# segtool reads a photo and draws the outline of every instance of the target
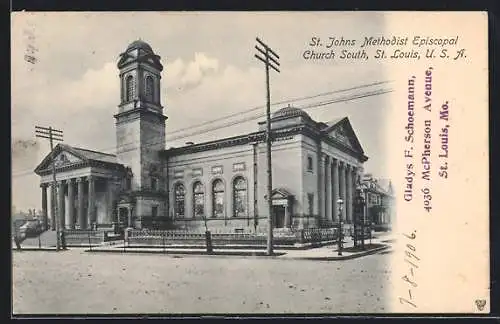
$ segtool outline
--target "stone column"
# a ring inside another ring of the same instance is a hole
[[[353,166],[349,165],[346,169],[347,189],[347,199],[348,203],[346,205],[346,209],[347,215],[346,222],[351,223],[352,223],[353,217],[353,192],[352,171],[352,167]]]
[[[330,183],[331,179],[330,178],[331,174],[329,166],[330,166],[330,160],[329,156],[325,156],[324,169],[324,203],[325,209],[324,218],[327,222],[330,218],[330,212],[331,214],[330,204],[331,200],[330,193],[331,186]]]
[[[106,183],[107,189],[107,212],[106,223],[111,223],[114,221],[113,216],[113,210],[114,190],[114,183],[112,179],[108,179]]]
[[[56,187],[52,182],[50,185],[50,210],[51,224],[51,228],[52,230],[56,230],[56,205],[57,201],[56,192]]]
[[[324,189],[323,183],[324,181],[324,174],[323,176],[324,168],[323,164],[324,158],[324,154],[320,152],[322,151],[320,145],[318,149],[319,151],[317,158],[317,189],[318,191],[315,198],[317,202],[316,206],[317,206],[318,215],[317,222],[321,222],[321,218],[323,217],[323,212],[324,206],[323,199],[324,193],[323,195]]]
[[[75,215],[75,201],[74,182],[72,178],[67,181],[68,185],[68,214],[67,212],[68,217],[67,222],[66,222],[69,229],[74,229],[75,227],[75,221],[74,223]]]
[[[77,181],[78,191],[78,201],[77,212],[78,224],[80,229],[86,229],[87,225],[86,222],[86,218],[84,214],[84,180],[81,178],[77,178],[76,181]]]
[[[132,214],[133,210],[131,207],[127,209],[128,213],[128,226],[129,228],[133,228],[132,219]]]
[[[328,172],[327,176],[328,182],[328,189],[327,187],[328,193],[328,200],[327,198],[328,210],[327,218],[329,221],[333,221],[335,212],[333,201],[333,158],[329,158],[328,168]]]
[[[60,220],[60,230],[66,229],[65,228],[65,185],[64,181],[58,181],[58,212],[58,216]]]
[[[290,228],[291,223],[290,220],[290,208],[287,206],[285,206],[285,226],[283,227],[288,228]]]
[[[344,162],[340,162],[339,169],[340,186],[339,187],[340,193],[340,197],[343,201],[342,216],[342,221],[345,222],[346,220],[346,208],[347,204],[346,197],[346,177],[345,166],[346,166]]]
[[[332,159],[332,210],[333,212],[332,217],[332,221],[337,221],[338,219],[338,206],[337,201],[339,198],[339,164],[337,159]]]
[[[92,175],[87,177],[88,181],[88,222],[90,228],[95,221],[96,221],[95,216],[95,179]]]
[[[47,230],[48,228],[48,223],[47,196],[47,184],[42,184],[40,185],[42,192],[42,212],[43,226],[44,230]]]

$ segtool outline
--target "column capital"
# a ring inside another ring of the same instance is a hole
[[[65,180],[58,180],[57,183],[58,186],[61,186],[65,184]]]
[[[92,181],[93,181],[97,178],[93,175],[88,175],[90,176],[86,176],[86,178],[89,182]]]
[[[41,183],[40,186],[40,188],[45,189],[50,185],[47,183]]]
[[[337,166],[339,161],[338,160],[337,158],[331,157],[331,158],[330,160],[332,165]]]
[[[344,169],[346,165],[347,164],[343,161],[339,160],[336,160],[339,162],[337,162],[340,169]]]
[[[75,179],[77,183],[80,183],[85,181],[86,180],[82,177],[78,177]]]

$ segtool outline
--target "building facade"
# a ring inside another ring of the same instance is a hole
[[[163,222],[174,228],[200,229],[205,227],[232,230],[264,230],[268,227],[266,142],[265,121],[259,123],[256,132],[202,143],[190,143],[182,147],[166,149],[165,132],[167,117],[161,104],[160,89],[162,66],[160,58],[147,43],[139,40],[129,45],[118,61],[120,92],[118,111],[114,116],[116,121],[116,154],[110,154],[59,144],[44,159],[34,171],[41,177],[42,210],[55,224],[56,207],[60,209],[61,225],[66,228],[87,228],[93,224],[104,226],[112,223],[139,228],[155,223]],[[339,219],[337,200],[341,197],[344,203],[340,217],[347,224],[352,223],[355,188],[363,173],[363,164],[367,159],[347,117],[326,123],[314,121],[304,110],[288,106],[273,113],[271,120],[272,138],[273,226],[279,228],[328,227]],[[52,166],[54,160],[57,182],[53,181]]]
[[[362,180],[361,187],[365,197],[366,205],[366,219],[370,221],[374,225],[376,229],[383,230],[389,230],[392,228],[392,224],[394,217],[395,205],[394,207],[395,200],[391,181],[384,179],[379,179],[375,178],[370,174],[365,174]]]

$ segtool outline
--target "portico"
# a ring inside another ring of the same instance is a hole
[[[110,224],[117,221],[115,210],[116,198],[121,190],[121,175],[124,169],[120,164],[105,162],[93,159],[89,159],[85,155],[79,154],[81,150],[65,145],[59,144],[38,167],[35,172],[41,176],[42,210],[44,217],[44,223],[48,223],[49,217],[51,221],[50,229],[56,229],[56,203],[59,209],[57,214],[62,216],[58,219],[62,229],[88,229],[94,224]],[[54,183],[51,165],[52,160],[51,156],[55,156],[56,162],[56,178]],[[50,195],[50,211],[48,205]]]
[[[348,223],[352,223],[353,217],[353,203],[354,189],[357,181],[360,176],[361,170],[358,166],[329,155],[324,153],[323,157],[324,161],[324,168],[325,182],[324,193],[325,213],[324,217],[327,222],[338,222],[338,210],[337,201],[340,197],[344,202],[346,208],[343,208],[342,213],[342,221]]]

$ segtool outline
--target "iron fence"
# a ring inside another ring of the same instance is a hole
[[[176,244],[185,244],[204,245],[206,240],[206,236],[205,232],[196,232],[148,229],[137,230],[135,229],[128,229],[125,235],[125,246],[162,246]],[[337,240],[338,228],[309,228],[307,229],[291,229],[286,232],[282,232],[274,237],[274,245],[292,245],[296,243],[316,243]],[[267,237],[265,233],[232,233],[216,231],[211,233],[211,241],[214,246],[221,246],[231,244],[266,246],[267,242]]]

